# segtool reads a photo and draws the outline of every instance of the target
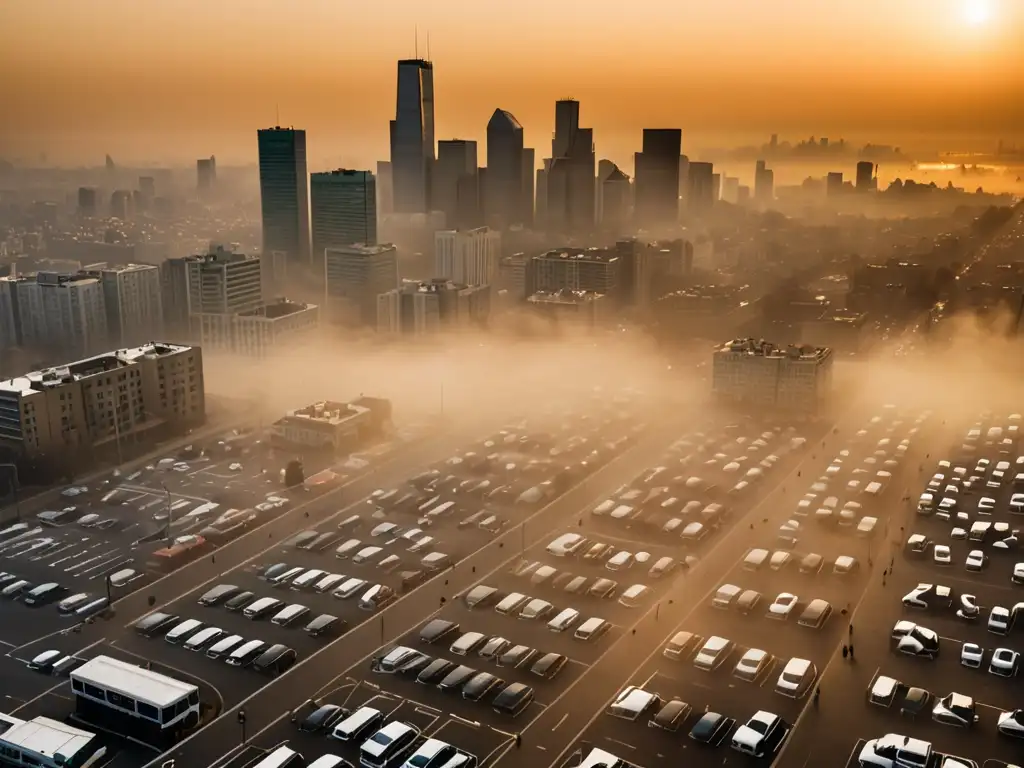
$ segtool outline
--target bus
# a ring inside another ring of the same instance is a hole
[[[152,553],[147,565],[150,570],[161,572],[169,572],[192,560],[200,554],[206,542],[204,537],[197,535],[183,535],[176,538],[171,546],[158,549]]]
[[[100,744],[97,735],[43,716],[27,721],[0,712],[0,764],[30,768],[87,768],[98,765],[107,755],[106,747]]]
[[[83,721],[143,743],[160,746],[177,741],[182,734],[198,725],[202,716],[198,686],[101,654],[73,671],[70,676],[77,714]]]

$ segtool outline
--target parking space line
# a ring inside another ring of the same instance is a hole
[[[551,729],[553,731],[557,730],[565,721],[568,718],[569,714],[567,711],[560,719]]]
[[[939,635],[940,640],[945,640],[945,641],[957,644],[963,644],[964,641],[955,638]]]
[[[762,679],[759,685],[762,689],[764,686],[772,676],[772,673],[777,663],[777,657],[773,656],[762,674]]]

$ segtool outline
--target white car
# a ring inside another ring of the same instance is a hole
[[[784,592],[779,594],[769,608],[767,617],[782,620],[786,620],[790,616],[798,601],[798,597],[791,593]]]
[[[896,648],[898,652],[907,655],[925,658],[936,658],[939,652],[940,643],[938,634],[932,630],[918,625],[912,625],[912,629],[906,634],[899,638]]]
[[[1020,653],[1012,649],[1000,647],[993,652],[989,665],[989,673],[1004,677],[1013,677],[1017,675],[1020,665]]]
[[[817,676],[817,669],[811,661],[800,658],[791,658],[780,674],[775,687],[776,692],[782,695],[794,698],[801,698],[810,688]]]
[[[1009,633],[1012,623],[1010,611],[1004,607],[1000,606],[995,606],[991,608],[986,630],[995,634],[1006,635]]]
[[[941,565],[946,566],[950,565],[952,560],[950,547],[946,545],[935,545],[933,548],[933,560],[936,565]]]
[[[979,645],[975,643],[964,643],[961,650],[961,664],[966,667],[976,669],[981,668],[984,658],[984,649]]]
[[[999,732],[1005,735],[1018,738],[1024,738],[1024,709],[1015,709],[1017,710],[1002,712],[999,716],[997,724]]]
[[[704,644],[697,653],[693,661],[694,665],[700,669],[707,671],[714,670],[722,664],[731,652],[734,644],[731,640],[718,636],[711,636]]]
[[[760,649],[748,649],[735,666],[733,673],[734,676],[740,679],[751,682],[755,681],[768,667],[772,662],[772,656],[765,651]]]
[[[1011,582],[1018,584],[1024,584],[1024,562],[1015,563],[1011,577]]]
[[[983,551],[978,549],[970,551],[965,561],[965,569],[972,571],[981,571],[987,563],[987,557]]]
[[[932,713],[932,719],[944,724],[967,728],[973,726],[978,720],[975,702],[972,697],[953,692],[935,702]]]

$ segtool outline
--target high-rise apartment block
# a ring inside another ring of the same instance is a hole
[[[96,189],[92,187],[79,187],[77,197],[77,211],[80,216],[89,217],[96,216],[98,211],[98,193]]]
[[[11,312],[11,317],[19,329],[14,335],[19,337],[19,343],[65,357],[90,354],[108,344],[107,321],[103,288],[99,279],[87,275],[50,272],[41,272],[28,277],[1,277],[4,286],[0,293],[7,297]]]
[[[396,248],[392,245],[352,245],[338,248],[328,248],[325,252],[325,294],[324,307],[333,322],[374,327],[377,322],[377,296],[398,287],[398,268]]]
[[[763,160],[758,160],[755,168],[754,195],[755,201],[761,204],[766,204],[774,200],[774,172],[766,167],[766,162]]]
[[[481,195],[479,184],[477,143],[471,140],[451,139],[438,142],[436,162],[432,179],[433,187],[433,209],[444,213],[446,226],[450,228],[471,228],[477,226],[482,218],[480,209]]]
[[[826,195],[829,197],[834,197],[842,194],[844,181],[842,172],[828,172],[826,179]]]
[[[422,335],[437,331],[443,328],[478,327],[486,323],[490,309],[490,292],[487,286],[465,286],[442,279],[437,279],[430,281],[405,281],[400,287],[377,296],[377,331],[383,334]]]
[[[457,230],[439,231],[435,233],[435,277],[470,286],[493,285],[497,275],[498,264],[501,256],[501,233],[486,226],[470,230]]]
[[[533,290],[550,293],[567,292],[589,292],[618,297],[623,279],[623,261],[616,251],[596,248],[564,248],[550,251],[532,258]]]
[[[432,184],[431,179],[435,156],[433,66],[431,62],[420,59],[398,61],[396,116],[390,123],[390,140],[394,212],[399,213],[428,213],[432,210],[431,199]]]
[[[50,461],[63,468],[73,467],[76,456],[114,447],[123,438],[161,429],[162,433],[181,434],[205,420],[205,400],[202,353],[200,348],[152,342],[138,347],[118,350],[0,382],[0,443],[22,458]]]
[[[649,228],[675,224],[678,220],[679,208],[679,180],[681,148],[681,129],[643,129],[643,150],[635,155],[635,192],[634,213],[638,226]]]
[[[687,209],[689,213],[698,215],[706,213],[712,209],[717,198],[717,191],[715,184],[713,164],[708,162],[690,162],[688,166],[687,187]]]
[[[163,334],[162,290],[160,270],[156,265],[129,264],[125,265],[104,266],[83,273],[100,281],[104,297],[108,343],[116,348],[134,346],[155,338],[161,338]]]
[[[313,260],[318,264],[323,261],[325,249],[360,243],[374,246],[377,242],[377,202],[376,181],[372,172],[340,169],[332,171],[311,174],[311,188]]]
[[[280,251],[287,253],[290,261],[300,265],[308,265],[311,257],[309,221],[309,201],[305,130],[275,127],[258,131],[258,141],[263,247],[264,252]]]
[[[603,229],[617,234],[625,231],[628,227],[630,216],[633,191],[629,177],[612,163],[612,168],[601,182],[601,224]]]
[[[767,406],[813,413],[827,401],[832,389],[833,354],[831,348],[804,346],[778,347],[771,343],[752,339],[737,339],[724,344],[713,353],[712,389],[715,395],[724,400],[760,408]]]
[[[315,340],[320,321],[319,306],[311,304],[293,302],[286,299],[278,299],[257,308],[231,314],[206,314],[197,316],[200,343],[204,349],[257,359],[264,359],[279,351],[293,349]]]

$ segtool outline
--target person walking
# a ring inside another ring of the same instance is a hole
[[[852,642],[849,646],[849,656],[851,661],[854,660],[854,648],[852,644]]]
[[[845,661],[846,658],[847,660],[848,654],[848,647],[845,643],[842,646],[842,655]]]
[[[813,701],[814,705],[818,707],[820,696],[820,687],[816,687],[814,694]]]

